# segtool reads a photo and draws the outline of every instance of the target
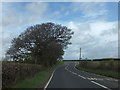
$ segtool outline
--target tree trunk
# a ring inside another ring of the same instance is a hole
[[[35,54],[35,64],[37,64],[37,56]]]

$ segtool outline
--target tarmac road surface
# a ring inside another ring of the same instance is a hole
[[[52,88],[77,88],[81,89],[79,88],[84,89],[82,88],[86,89],[84,88],[88,89],[86,88],[91,89],[89,88],[94,89],[110,90],[118,90],[118,84],[118,80],[111,78],[98,75],[92,73],[84,72],[86,71],[81,71],[76,69],[75,66],[78,63],[74,62],[64,62],[64,65],[62,65],[56,69],[51,78],[51,79],[48,83],[47,87],[46,87],[47,89]],[[120,87],[119,89],[120,90]]]

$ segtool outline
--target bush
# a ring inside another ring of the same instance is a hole
[[[23,80],[30,77],[34,76],[34,75],[39,72],[44,68],[42,66],[38,65],[28,64],[20,63],[16,63],[8,61],[4,61],[3,63],[2,61],[2,86],[3,88],[7,88],[12,86],[16,84],[18,81]]]
[[[101,69],[113,71],[117,71],[118,72],[119,71],[120,73],[120,65],[119,67],[120,61],[116,61],[110,60],[108,61],[80,61],[79,66],[80,64],[80,67],[92,69]]]

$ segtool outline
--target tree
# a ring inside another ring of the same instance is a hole
[[[40,64],[49,65],[53,65],[56,61],[57,60],[61,58],[64,53],[64,49],[66,49],[69,43],[71,45],[70,40],[73,34],[73,32],[65,26],[61,26],[60,24],[57,24],[49,22],[50,23],[45,23],[39,24],[32,26],[28,27],[25,31],[26,32],[21,33],[18,37],[13,39],[12,41],[12,45],[11,46],[7,52],[6,55],[8,55],[13,58],[19,61],[24,61],[29,58],[31,57],[32,58],[31,60],[35,59],[34,60],[35,64],[39,63]]]

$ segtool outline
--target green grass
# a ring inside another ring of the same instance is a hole
[[[81,70],[93,73],[101,75],[110,77],[118,79],[120,79],[120,72],[107,70],[99,69],[95,69],[83,68],[78,65],[75,67],[79,70]]]
[[[45,69],[41,71],[33,77],[22,81],[16,84],[13,88],[44,88],[45,85],[51,75],[51,74],[53,71],[54,70],[60,65],[64,63],[62,62],[58,62],[57,64],[52,67],[46,68]]]

